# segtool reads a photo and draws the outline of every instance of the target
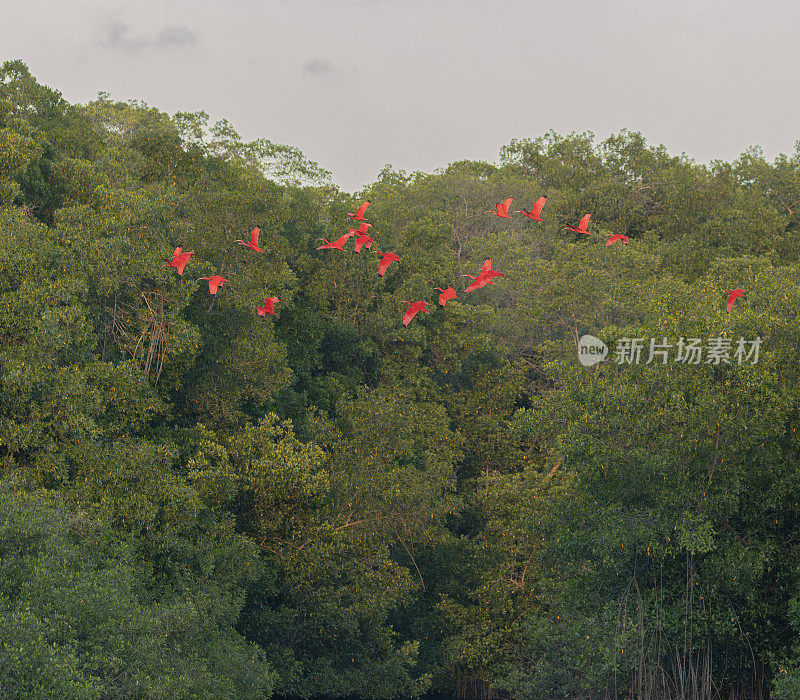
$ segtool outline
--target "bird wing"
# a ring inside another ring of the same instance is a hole
[[[355,231],[351,230],[352,231],[344,235],[339,238],[333,243],[333,247],[342,248],[343,246],[351,236],[355,235]]]
[[[470,292],[483,287],[489,282],[489,278],[488,278],[481,274],[463,291]]]
[[[483,285],[478,283],[478,280],[476,280],[470,284],[464,291],[466,293],[473,291]]]
[[[359,218],[363,218],[365,212],[371,201],[367,200],[360,206],[357,212],[357,217]]]
[[[507,215],[508,211],[513,200],[513,197],[506,199],[503,203],[498,205],[498,212],[502,212],[503,215]]]
[[[379,274],[383,275],[390,264],[395,261],[399,261],[401,259],[393,253],[385,253],[383,258],[379,264]]]
[[[727,311],[730,312],[737,298],[738,298],[744,294],[743,290],[739,289],[734,289],[736,290],[731,291],[728,299],[727,306]]]
[[[260,231],[260,227],[256,226],[251,233],[250,240],[250,247],[258,247],[258,242]]]
[[[535,202],[529,214],[533,217],[539,217],[544,206],[546,202],[547,197],[541,197]]]
[[[173,259],[181,254],[182,247],[177,247],[174,252],[172,258],[173,256]]]
[[[491,270],[491,267],[492,263],[491,259],[486,259],[481,269],[483,271]]]
[[[586,214],[580,221],[579,226],[578,228],[583,231],[585,231],[588,225],[590,218],[591,218],[591,214]]]

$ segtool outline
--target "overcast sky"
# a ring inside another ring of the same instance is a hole
[[[749,145],[761,145],[769,158],[792,151],[800,133],[800,40],[800,3],[793,1],[627,0],[267,0],[37,0],[0,0],[0,60],[22,58],[40,81],[59,90],[70,102],[86,102],[105,90],[117,99],[137,98],[168,112],[205,110],[214,118],[227,117],[246,139],[261,137],[296,146],[333,173],[334,180],[348,192],[362,188],[388,162],[398,169],[429,171],[461,158],[497,161],[499,148],[513,138],[535,137],[547,132],[593,131],[599,140],[623,128],[641,131],[649,141],[704,162],[717,158],[732,160]]]

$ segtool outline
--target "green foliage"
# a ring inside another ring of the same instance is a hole
[[[325,171],[294,148],[263,140],[245,142],[227,120],[212,123],[204,112],[169,115],[137,101],[119,102],[102,93],[89,105],[73,105],[35,80],[21,61],[0,66],[0,509],[0,686],[4,695],[35,697],[411,697],[433,690],[474,694],[493,688],[529,698],[581,693],[645,695],[667,687],[680,696],[678,663],[697,671],[705,658],[714,687],[733,692],[755,682],[783,697],[797,696],[798,662],[798,370],[800,148],[769,163],[755,147],[732,163],[697,164],[626,130],[598,143],[590,132],[515,140],[502,149],[499,163],[460,161],[431,174],[385,169],[358,197],[339,192]],[[574,360],[579,337],[587,332],[600,338],[762,337],[759,364],[604,364],[585,369]],[[375,251],[316,251],[318,237],[338,238],[365,197],[376,246],[401,258],[379,277]],[[543,222],[491,216],[492,205],[512,195],[518,210],[547,194]],[[506,277],[468,295],[461,275],[475,275],[487,257]],[[403,299],[432,301],[431,311],[402,326]],[[195,253],[182,276],[163,264],[177,246]],[[259,224],[263,254],[235,245]],[[198,278],[214,273],[229,279],[214,298]],[[275,294],[276,317],[257,317],[253,308]],[[564,229],[591,212],[590,237]],[[459,293],[441,309],[434,288],[449,286]],[[746,289],[730,314],[723,309],[727,290]],[[612,232],[628,235],[630,244],[602,245]]]
[[[143,542],[127,537],[82,510],[68,510],[49,493],[23,495],[12,490],[6,480],[0,505],[0,579],[3,583],[3,595],[0,599],[0,658],[0,686],[8,697],[140,697],[145,698],[214,696],[258,698],[270,693],[276,678],[257,646],[243,641],[233,628],[242,605],[242,581],[226,580],[224,559],[235,553],[206,549],[206,569],[184,580],[178,589],[165,584],[158,573],[158,559],[147,552]]]

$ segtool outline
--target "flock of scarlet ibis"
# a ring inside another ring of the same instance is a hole
[[[172,258],[165,260],[164,267],[172,267],[176,269],[178,274],[182,276],[185,266],[190,259],[194,252],[189,251],[183,252],[181,247],[177,247],[173,253]],[[246,247],[256,252],[263,253],[263,249],[259,247],[258,241],[261,230],[260,226],[256,226],[251,233],[249,242],[242,240],[233,241],[236,243]],[[220,275],[211,275],[213,276],[199,278],[199,280],[207,280],[210,294],[215,296],[218,289],[228,280]],[[266,314],[277,315],[273,308],[275,304],[280,301],[278,297],[268,297],[262,307],[256,307],[256,311],[261,317]]]
[[[375,241],[366,231],[373,226],[366,222],[365,213],[371,201],[367,200],[359,208],[356,214],[351,213],[347,214],[348,219],[361,222],[359,229],[352,229],[332,243],[322,237],[323,244],[317,250],[331,249],[344,250],[344,245],[350,237],[356,237],[353,250],[358,254],[363,246],[369,250]],[[470,292],[492,283],[492,278],[505,275],[491,269],[491,260],[487,259],[477,277],[465,274],[474,280],[464,291]],[[402,323],[407,326],[418,312],[430,313],[427,308],[431,303],[421,300],[412,302],[404,300],[401,302],[409,305],[405,311]],[[378,274],[383,276],[390,265],[401,260],[394,252],[383,252],[377,249],[372,251],[381,257],[378,266]],[[444,289],[437,287],[436,289],[441,292],[439,296],[439,305],[444,306],[448,300],[458,297],[456,291],[451,287]]]
[[[530,211],[522,210],[513,213],[520,213],[533,221],[543,221],[540,216],[547,199],[546,195],[542,196],[535,203]],[[495,210],[490,210],[490,212],[501,218],[510,218],[509,210],[514,198],[507,198],[504,202],[495,205]],[[580,220],[577,226],[566,226],[565,228],[571,231],[588,235],[594,235],[587,230],[592,214],[585,214]],[[737,298],[742,296],[747,292],[738,288],[724,293],[728,294],[726,310],[729,314]],[[605,244],[606,247],[618,242],[628,245],[629,237],[623,234],[610,234]],[[476,281],[464,291],[470,291],[486,284],[492,284],[490,280],[483,280],[480,285],[477,278],[472,278]]]
[[[351,228],[346,234],[331,242],[324,238],[318,239],[324,241],[316,250],[345,250],[344,246],[350,238],[355,237],[354,251],[359,254],[363,248],[370,250],[375,241],[367,231],[374,226],[366,221],[365,213],[370,203],[368,199],[358,209],[357,213],[347,213],[347,219],[361,223],[358,229]],[[463,292],[468,293],[494,283],[493,278],[506,276],[493,269],[491,259],[487,259],[477,275],[461,275],[473,279]],[[167,259],[164,266],[174,267],[180,276],[194,252],[183,252],[180,246],[174,252],[171,259]],[[429,313],[427,307],[431,303],[421,300],[412,302],[404,300],[401,302],[409,305],[405,311],[402,323],[407,326],[419,312]],[[515,211],[534,221],[543,221],[541,214],[548,197],[542,195],[530,209]],[[390,265],[401,260],[394,252],[383,252],[377,250],[371,251],[381,256],[378,265],[378,274],[383,276]],[[249,242],[240,239],[233,242],[260,253],[265,252],[257,245],[261,228],[257,225],[251,233]],[[497,205],[489,212],[501,218],[511,218],[509,211],[514,198],[512,197]],[[576,226],[565,226],[569,231],[596,236],[587,230],[592,214],[585,214]],[[267,314],[275,315],[274,306],[281,300],[274,296],[266,299],[263,306],[255,308],[259,316]],[[440,292],[438,302],[441,307],[458,296],[454,288],[435,287]],[[219,275],[199,278],[208,281],[210,295],[215,295],[219,287],[228,280]],[[744,290],[738,288],[728,292],[726,309],[729,314],[736,299],[745,294]],[[620,242],[627,245],[629,238],[623,234],[610,234],[605,246]]]
[[[547,196],[541,196],[534,204],[530,210],[517,210],[512,213],[521,213],[526,217],[534,221],[542,222],[541,213],[544,206],[547,200]],[[494,210],[488,210],[492,213],[501,218],[513,218],[508,214],[514,197],[505,200],[504,202],[496,204]],[[593,235],[588,230],[589,222],[591,218],[591,214],[586,214],[580,220],[577,226],[566,226],[565,228],[571,231],[588,235]],[[605,245],[608,246],[618,241],[627,244],[630,238],[622,234],[612,234],[609,238]]]

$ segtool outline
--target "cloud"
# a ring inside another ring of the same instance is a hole
[[[132,33],[130,26],[122,22],[113,22],[105,28],[104,34],[99,43],[103,46],[114,50],[137,51],[149,48],[159,49],[178,48],[190,46],[196,43],[197,38],[193,31],[184,25],[169,26],[154,35],[149,37]]]
[[[357,68],[353,66],[349,69],[336,65],[325,59],[314,58],[303,64],[301,71],[304,77],[328,80],[354,79],[358,74]]]
[[[155,47],[160,48],[188,46],[194,44],[197,40],[195,35],[187,26],[175,26],[166,28],[159,33],[154,42]]]
[[[304,64],[302,68],[302,72],[304,76],[323,78],[329,77],[333,74],[334,69],[329,61],[324,59],[312,59]]]
[[[140,40],[134,40],[129,37],[130,27],[122,22],[115,22],[107,27],[104,38],[100,40],[101,45],[114,49],[137,49],[142,48],[143,44]]]

